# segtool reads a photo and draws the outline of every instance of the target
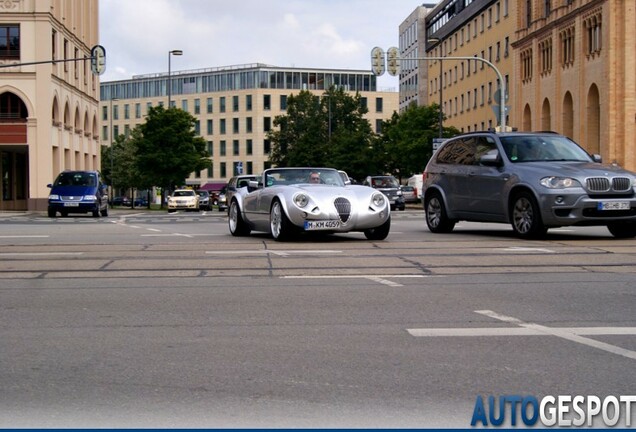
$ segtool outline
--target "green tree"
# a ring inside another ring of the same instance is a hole
[[[206,141],[195,133],[196,118],[187,112],[173,107],[166,109],[162,106],[149,108],[145,123],[140,124],[131,134],[132,156],[134,163],[131,168],[138,186],[144,187],[157,186],[162,187],[162,207],[166,191],[182,184],[191,172],[201,170],[207,167],[210,161],[206,148]]]
[[[433,138],[439,137],[439,105],[418,106],[412,103],[400,114],[394,113],[391,119],[383,123],[383,132],[379,146],[383,148],[385,156],[384,170],[391,173],[399,178],[407,177],[415,173],[421,173],[425,167],[432,154]],[[452,137],[460,132],[454,127],[444,127],[443,132],[443,137]]]

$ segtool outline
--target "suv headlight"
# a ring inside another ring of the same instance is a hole
[[[97,197],[94,195],[85,195],[83,198],[84,201],[97,201]]]
[[[56,200],[54,201],[60,200],[60,198],[58,194],[52,194],[50,195],[49,195],[48,199],[51,200]]]
[[[551,177],[545,177],[540,180],[540,184],[545,187],[551,189],[561,189],[570,188],[581,187],[581,184],[576,179],[564,177],[559,177],[553,176]]]

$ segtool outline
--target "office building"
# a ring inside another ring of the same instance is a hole
[[[39,0],[35,1],[0,1],[0,177],[2,181],[2,192],[0,196],[0,210],[46,210],[48,193],[47,184],[51,183],[59,172],[65,169],[97,169],[100,165],[100,151],[98,110],[99,80],[91,71],[90,62],[91,48],[98,43],[98,0]]]

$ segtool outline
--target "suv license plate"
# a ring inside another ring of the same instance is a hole
[[[340,227],[340,221],[334,220],[327,220],[325,221],[305,221],[304,226],[304,230],[325,230],[336,229]]]
[[[597,208],[599,210],[629,210],[630,208],[630,204],[629,202],[621,201],[607,201],[605,202],[599,202]]]
[[[64,207],[79,207],[79,203],[75,202],[65,202],[64,205]]]

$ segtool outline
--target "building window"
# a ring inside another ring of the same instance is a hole
[[[551,12],[551,0],[544,0],[544,17],[548,18]]]
[[[219,151],[220,156],[226,156],[226,142],[225,140],[221,140],[220,142],[220,146]]]
[[[377,98],[376,99],[376,112],[378,113],[382,113],[383,111],[383,98],[379,97]]]
[[[233,132],[234,134],[238,134],[239,132],[239,118],[233,118]]]
[[[246,154],[248,155],[252,155],[253,153],[253,143],[252,139],[247,139],[246,142]]]
[[[113,108],[113,120],[118,120],[119,118],[118,109],[118,105],[114,105]]]
[[[107,121],[108,119],[108,108],[107,106],[103,106],[102,109],[102,119],[103,121]]]
[[[128,120],[130,118],[129,105],[130,104],[125,104],[124,107],[124,119]]]
[[[207,149],[209,156],[213,156],[213,141],[207,141]]]
[[[382,120],[380,119],[376,119],[375,124],[375,133],[380,134],[382,133]]]
[[[263,143],[264,154],[269,154],[271,150],[271,142],[269,139],[265,139]]]
[[[269,95],[264,95],[263,98],[263,109],[266,110],[271,110],[271,96]]]
[[[212,119],[208,119],[207,122],[207,133],[208,135],[212,135],[213,133],[213,121]]]
[[[200,135],[200,122],[201,121],[197,120],[195,122],[195,133],[196,135]]]
[[[506,36],[504,42],[504,58],[507,58],[509,55],[509,38],[510,37]]]
[[[74,77],[77,81],[79,78],[79,71],[80,63],[76,61],[74,61]],[[79,50],[80,49],[76,48],[74,50],[74,57],[72,58],[76,59],[79,58]]]
[[[8,25],[4,24],[0,26],[0,58],[5,59],[20,59],[20,27],[16,24],[10,24]]]
[[[221,162],[220,165],[220,174],[221,178],[223,178],[227,177],[226,168],[226,164],[225,162]]]
[[[549,38],[540,42],[539,43],[539,48],[541,63],[541,74],[545,75],[550,73],[552,68],[552,40],[553,39]]]
[[[56,60],[57,58],[57,32],[54,30],[52,30],[52,37],[51,41],[52,45],[52,60]],[[2,26],[0,26],[0,29],[2,29]],[[0,40],[2,39],[0,36]]]
[[[286,110],[287,108],[287,95],[281,95],[280,98],[280,109],[282,110]]]
[[[264,132],[267,132],[271,130],[271,117],[265,117],[264,120]]]
[[[226,111],[226,98],[224,97],[220,97],[220,112],[223,113]]]
[[[253,126],[252,117],[247,117],[246,120],[246,133],[252,133],[253,131]]]
[[[520,56],[521,64],[521,78],[523,82],[529,82],[532,78],[532,49],[528,49],[521,52]]]
[[[239,110],[239,97],[240,96],[236,95],[234,96],[233,97],[233,112],[238,112]]]
[[[214,177],[214,173],[213,164],[211,160],[210,162],[207,169],[207,176],[208,178],[212,178]]]
[[[246,169],[245,173],[248,174],[253,174],[253,162],[249,161],[247,162],[246,163]]]
[[[187,112],[188,110],[188,100],[184,99],[182,101],[182,110]]]
[[[220,134],[226,134],[226,119],[220,119]]]
[[[68,40],[64,39],[63,46],[63,59],[66,60],[68,59]],[[68,70],[68,66],[69,62],[64,62],[64,71],[67,72]]]
[[[599,13],[590,17],[584,21],[584,27],[586,31],[585,47],[585,51],[588,56],[592,56],[600,52],[602,40],[601,39],[601,17],[600,13]]]
[[[252,95],[246,95],[246,110],[248,111],[252,111]]]
[[[140,117],[141,119],[141,105],[140,103],[136,103],[135,106],[135,118],[139,119]]]
[[[574,59],[575,53],[574,51],[575,31],[574,27],[569,27],[571,28],[566,29],[560,33],[561,51],[561,63],[562,67],[566,67],[574,65]]]
[[[207,103],[206,101],[207,107],[207,112],[208,114],[213,113],[213,98],[207,98]]]
[[[107,139],[108,141],[108,126],[103,126],[102,129],[102,140],[106,141]]]
[[[239,140],[233,140],[233,156],[238,156],[240,151],[240,147]]]
[[[196,115],[200,114],[200,98],[199,100],[198,98],[194,100],[194,114]]]

